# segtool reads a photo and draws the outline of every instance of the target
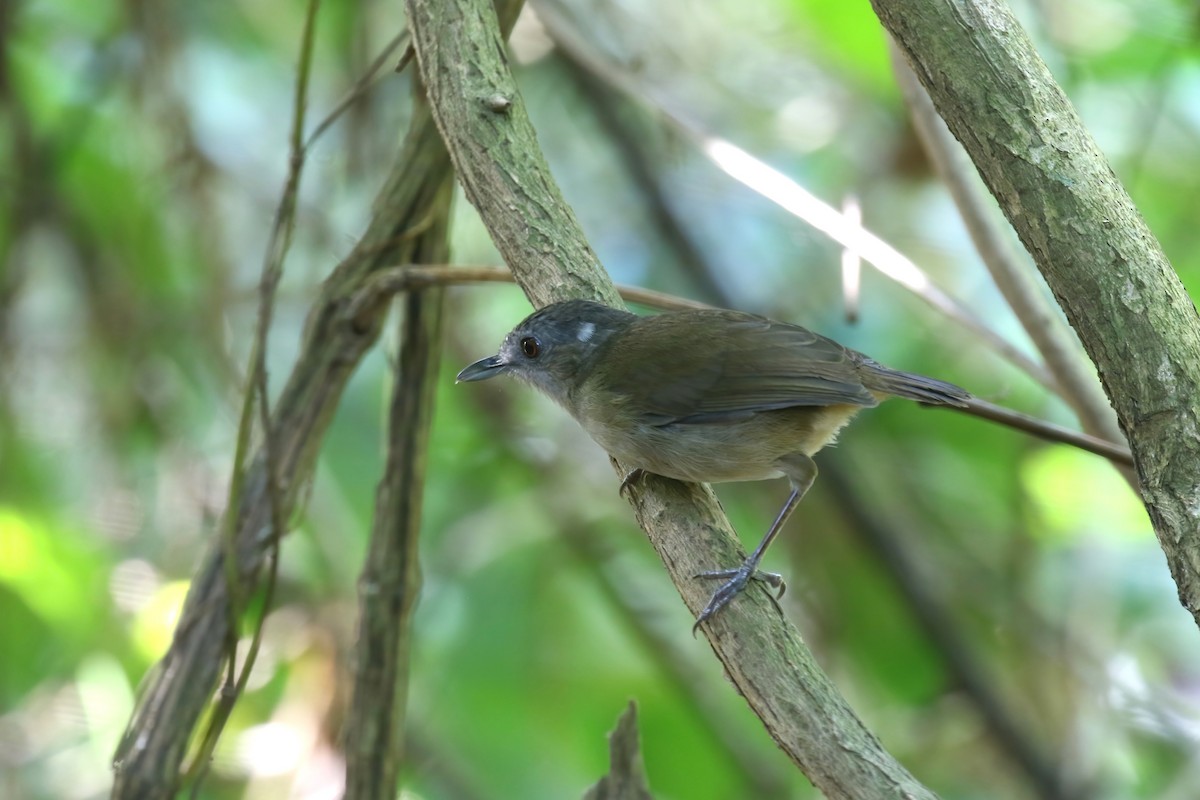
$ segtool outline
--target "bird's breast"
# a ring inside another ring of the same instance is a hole
[[[861,407],[849,404],[814,407],[798,407],[758,412],[737,420],[694,424],[680,423],[653,425],[640,421],[636,414],[626,413],[618,403],[604,409],[597,408],[575,415],[592,438],[625,466],[684,481],[712,483],[765,480],[783,475],[778,460],[799,453],[811,455],[830,443]]]

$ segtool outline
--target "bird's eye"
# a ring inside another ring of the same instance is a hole
[[[532,337],[524,337],[520,343],[521,349],[524,355],[529,358],[536,358],[540,353],[540,344],[536,338]]]

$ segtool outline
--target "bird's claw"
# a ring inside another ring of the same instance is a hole
[[[632,485],[642,478],[644,474],[644,470],[640,468],[635,468],[627,473],[624,477],[619,487],[619,496],[624,497],[626,493]]]
[[[782,614],[782,609],[778,601],[786,592],[786,584],[781,574],[758,570],[756,564],[748,560],[735,569],[702,572],[693,577],[698,578],[709,578],[728,579],[713,594],[705,607],[698,616],[693,626],[693,635],[695,635],[701,624],[710,619],[746,588],[750,580],[760,580],[777,591],[767,594]]]

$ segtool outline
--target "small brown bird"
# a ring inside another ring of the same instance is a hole
[[[574,300],[549,305],[528,317],[506,336],[497,355],[473,363],[459,373],[458,381],[477,381],[508,373],[533,385],[565,408],[601,446],[631,470],[622,483],[622,491],[643,472],[689,482],[751,481],[786,476],[793,492],[761,542],[738,568],[699,575],[725,579],[698,617],[696,626],[713,616],[756,577],[782,592],[785,586],[779,574],[758,571],[762,556],[818,474],[812,455],[831,442],[858,411],[894,395],[927,404],[966,406],[971,395],[955,385],[919,375],[897,371],[802,327],[734,311],[689,310],[644,317],[593,302]]]

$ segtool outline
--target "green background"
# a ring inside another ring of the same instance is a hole
[[[0,76],[0,759],[0,796],[83,799],[107,795],[111,759],[142,678],[166,648],[190,576],[224,509],[264,248],[285,172],[301,2],[7,4]],[[1180,604],[1143,509],[1124,481],[1101,459],[962,416],[897,402],[863,415],[817,463],[827,468],[767,560],[789,578],[784,607],[869,727],[923,781],[947,798],[1034,797],[1028,780],[1004,753],[970,692],[897,587],[903,573],[934,601],[973,667],[1035,752],[1101,797],[1193,798],[1200,789],[1200,635]],[[867,3],[674,1],[651,4],[574,4],[569,13],[594,49],[636,79],[649,106],[582,83],[529,14],[517,25],[512,48],[520,87],[556,177],[614,280],[797,321],[897,367],[951,380],[992,401],[1073,426],[1064,404],[901,288],[867,269],[858,323],[847,322],[839,284],[839,246],[725,175],[664,120],[660,107],[683,109],[697,125],[761,158],[831,204],[856,196],[866,226],[912,258],[987,324],[1030,353],[1032,348],[990,281],[914,136],[890,71],[884,36]],[[451,290],[421,538],[424,587],[415,621],[406,797],[576,797],[607,768],[606,734],[629,698],[638,701],[647,774],[657,796],[693,799],[815,795],[736,696],[631,517],[606,458],[560,409],[511,381],[454,386],[455,371],[489,352],[530,307],[515,287],[489,285]],[[220,744],[202,797],[336,797],[342,769],[337,748],[355,623],[356,582],[370,522],[394,342],[374,351],[352,381],[326,439],[306,511],[283,547],[279,589],[250,684]],[[1189,288],[1200,278],[1200,77],[1194,8],[1167,0],[1018,3],[1016,10]],[[311,151],[267,360],[274,390],[288,374],[316,287],[358,237],[408,119],[412,74],[384,71],[365,101],[353,107]],[[330,110],[403,23],[396,2],[322,7],[309,110],[314,123]],[[720,487],[722,503],[746,543],[756,542],[787,493],[777,482]],[[453,263],[499,264],[476,214],[456,200]],[[686,258],[653,209],[645,187],[652,184],[695,255]],[[866,514],[904,556],[886,556],[860,531]],[[628,168],[634,153],[650,166],[639,183]]]

